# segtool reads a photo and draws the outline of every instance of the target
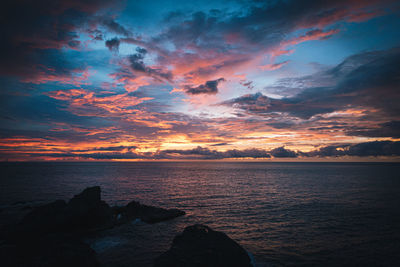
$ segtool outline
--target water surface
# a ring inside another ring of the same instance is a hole
[[[100,185],[102,189],[102,198],[111,204],[121,205],[133,200],[156,206],[181,208],[189,215],[151,226],[138,222],[110,230],[88,241],[96,249],[103,264],[111,266],[151,265],[153,258],[168,248],[174,235],[182,231],[185,226],[196,223],[203,223],[228,234],[252,254],[257,266],[306,265],[400,265],[400,164],[392,163],[313,163],[177,162],[129,162],[63,163],[50,162],[46,163],[1,163],[0,195],[1,217],[5,222],[8,209],[32,203],[41,203],[58,199],[68,199],[88,186]]]

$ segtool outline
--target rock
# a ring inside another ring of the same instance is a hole
[[[58,232],[65,233],[85,233],[110,228],[118,224],[126,223],[135,219],[140,219],[147,223],[155,223],[171,219],[185,214],[185,212],[177,209],[164,209],[140,204],[139,202],[133,201],[124,207],[115,207],[111,208],[107,203],[101,200],[101,190],[99,186],[87,188],[79,194],[74,196],[67,204],[64,200],[58,200],[48,204],[33,208],[22,220],[19,224],[13,226],[7,230],[11,235],[23,238],[27,235],[31,235],[35,236],[45,234]]]
[[[135,201],[132,201],[125,206],[126,207],[114,208],[120,215],[119,222],[123,222],[130,221],[136,219],[140,219],[147,223],[155,223],[175,218],[179,216],[185,215],[185,212],[177,209],[167,209],[150,206],[141,204]]]
[[[105,202],[101,200],[101,190],[99,186],[87,188],[81,193],[73,197],[68,203],[64,211],[64,218],[67,223],[69,228],[73,230],[84,231],[91,230],[108,228],[113,226],[114,222],[114,216],[113,211],[109,205]]]
[[[204,266],[215,267],[219,266],[234,267],[248,267],[252,266],[250,258],[245,250],[237,243],[222,232],[215,231],[208,227],[203,225],[194,225],[185,228],[182,234],[176,236],[174,239],[170,249],[158,257],[155,261],[154,267],[184,267],[197,267]]]
[[[58,231],[64,224],[63,217],[63,213],[67,205],[64,200],[58,200],[35,208],[23,218],[21,222],[17,225],[16,230],[19,234],[28,234],[39,235],[45,232],[49,232]]]
[[[58,200],[35,208],[25,216],[19,224],[11,226],[8,230],[10,237],[23,239],[29,236],[38,236],[51,233],[85,233],[96,230],[108,228],[114,226],[115,220],[113,211],[108,204],[100,199],[100,187],[93,187],[85,189],[81,194],[77,195],[67,203],[63,200]]]
[[[48,235],[34,239],[28,239],[23,242],[7,244],[0,247],[0,255],[2,259],[2,266],[32,266],[49,267],[53,266],[68,267],[66,266],[82,267],[86,266],[95,267],[100,266],[96,258],[96,253],[86,244],[81,241],[77,238],[71,235],[61,234],[56,235]]]
[[[144,205],[134,201],[123,207],[111,207],[105,202],[101,200],[101,190],[99,186],[87,188],[79,194],[74,196],[68,203],[63,200],[59,200],[34,208],[22,219],[20,223],[3,227],[0,231],[0,250],[1,266],[41,266],[45,267],[56,266],[72,266],[76,267],[85,266],[93,267],[98,266],[95,253],[89,246],[81,241],[83,237],[91,232],[111,227],[138,218],[147,223],[153,223],[174,218],[185,214],[185,212],[175,209],[165,209]]]
[[[72,266],[77,267],[82,266],[99,266],[97,261],[95,252],[86,244],[80,241],[81,235],[105,226],[113,225],[114,217],[112,210],[105,202],[100,199],[100,187],[86,188],[82,193],[77,195],[67,203],[63,200],[58,200],[35,208],[25,216],[19,224],[13,225],[6,229],[4,236],[4,240],[0,247],[0,256],[5,264],[4,266],[41,266],[45,267],[56,266]]]
[[[81,204],[83,203],[87,205],[96,206],[101,200],[101,189],[98,185],[93,187],[89,187],[85,189],[79,194],[74,196],[69,202],[69,204]]]
[[[32,210],[32,206],[28,205],[26,206],[24,206],[20,208],[21,211],[30,210]]]

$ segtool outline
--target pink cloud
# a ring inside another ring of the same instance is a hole
[[[280,69],[280,68],[285,65],[290,61],[283,61],[285,62],[271,64],[267,64],[262,66],[259,66],[260,69],[265,70],[271,70],[269,71]]]

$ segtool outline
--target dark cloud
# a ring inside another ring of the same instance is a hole
[[[269,152],[265,150],[261,149],[257,149],[253,148],[254,149],[235,150],[237,149],[229,150],[224,153],[226,158],[270,158],[271,156]]]
[[[243,96],[230,100],[221,103],[221,105],[229,105],[239,109],[248,111],[252,113],[266,112],[268,109],[270,105],[271,100],[267,97],[262,94],[263,93],[257,92],[259,93],[251,94],[243,95]]]
[[[236,66],[240,66],[254,59],[254,55],[279,53],[284,51],[289,52],[286,47],[310,40],[323,40],[331,37],[339,32],[338,28],[334,29],[330,26],[341,27],[336,23],[345,21],[360,22],[362,17],[366,20],[383,12],[384,8],[392,4],[391,0],[361,2],[356,0],[347,1],[343,0],[326,2],[308,0],[304,1],[247,1],[238,9],[233,8],[228,10],[211,10],[207,12],[178,12],[174,11],[167,15],[164,20],[165,27],[158,36],[153,37],[144,47],[154,46],[158,47],[173,46],[173,52],[164,50],[159,58],[160,65],[168,64],[172,61],[180,61],[196,66],[196,59],[210,59],[210,65],[194,68],[185,77],[201,76],[207,79],[214,74],[225,69],[232,69]],[[279,63],[274,62],[264,65],[263,69],[273,70],[279,68],[289,61],[284,61]],[[301,36],[292,35],[303,29],[307,31]],[[221,60],[212,60],[216,57]]]
[[[369,142],[356,144],[348,147],[345,147],[345,153],[346,155],[355,156],[400,156],[400,142],[384,141],[375,141],[373,142]]]
[[[158,158],[181,158],[185,156],[192,158],[189,156],[193,156],[197,158],[208,159],[220,159],[224,158],[224,154],[225,153],[214,150],[212,150],[198,146],[198,147],[193,149],[187,150],[164,150],[159,152],[156,156]]]
[[[311,117],[336,111],[347,109],[373,110],[373,114],[379,114],[380,117],[395,118],[400,115],[400,93],[398,89],[400,85],[400,71],[398,67],[400,63],[400,48],[394,48],[389,50],[363,53],[349,57],[336,67],[308,76],[291,80],[285,79],[286,83],[293,82],[293,86],[300,86],[299,93],[293,96],[280,99],[270,98],[260,93],[245,95],[222,103],[222,105],[228,105],[251,114],[257,114],[263,116],[270,116],[275,113],[286,114],[308,121]],[[350,135],[379,136],[398,136],[398,122],[388,122],[380,125],[380,129],[347,129]]]
[[[347,145],[343,145],[327,146],[311,152],[303,153],[304,156],[313,157],[317,156],[320,157],[328,157],[351,156],[357,156],[361,157],[370,156],[400,156],[400,141],[374,141],[372,142],[367,142]]]
[[[357,19],[369,13],[371,18],[379,11],[392,4],[391,0],[362,2],[355,0],[350,1],[342,0],[325,2],[309,0],[301,1],[291,0],[287,1],[246,1],[246,5],[236,12],[231,12],[219,10],[213,10],[207,13],[203,12],[198,12],[186,14],[174,12],[168,14],[164,20],[173,24],[154,41],[167,40],[172,41],[176,47],[184,47],[191,44],[204,48],[211,48],[224,52],[229,44],[223,45],[220,36],[231,36],[236,38],[235,46],[238,50],[246,49],[244,43],[253,45],[247,47],[247,50],[258,50],[266,45],[270,47],[277,45],[285,38],[287,34],[299,29],[316,28],[312,31],[321,31],[320,29],[333,24],[341,20],[348,21],[362,21]],[[316,33],[311,31],[308,35]]]
[[[62,58],[60,49],[64,47],[75,49],[80,45],[79,37],[77,32],[83,26],[91,22],[92,16],[99,11],[109,6],[110,2],[103,0],[86,0],[80,1],[74,0],[70,1],[64,0],[49,0],[39,1],[18,0],[14,1],[8,1],[2,5],[0,20],[2,25],[0,32],[2,39],[0,43],[0,55],[1,59],[0,68],[0,75],[10,75],[19,77],[23,79],[33,79],[38,75],[64,75],[70,70],[58,63],[59,58]]]
[[[120,40],[118,38],[114,38],[112,39],[108,40],[105,42],[106,48],[107,46],[110,51],[117,52],[119,50]]]
[[[272,150],[270,152],[271,155],[276,158],[293,158],[297,157],[297,153],[291,150],[286,149],[282,146],[283,147],[279,147]]]
[[[200,94],[214,94],[218,93],[218,84],[226,80],[223,78],[218,78],[220,79],[208,81],[204,84],[200,85],[196,87],[192,87],[188,86],[185,87],[185,92],[189,94],[195,95]]]
[[[152,68],[145,65],[144,61],[143,61],[147,53],[147,50],[143,48],[139,47],[136,48],[137,53],[130,55],[128,58],[130,65],[131,70],[134,72],[144,74],[144,75],[152,77],[158,80],[165,80],[169,81],[171,80],[173,76],[171,72],[166,72],[161,69],[156,68]]]
[[[212,150],[198,146],[198,147],[193,149],[187,150],[167,150],[161,151],[155,156],[158,158],[186,158],[186,159],[190,158],[195,159],[195,158],[200,159],[215,159],[236,158],[270,158],[271,156],[269,152],[265,150],[253,148],[254,149],[245,149],[243,150],[233,149],[221,152],[222,151]]]
[[[117,152],[114,152],[110,153],[58,153],[42,153],[32,154],[32,156],[47,157],[58,159],[91,159],[99,160],[130,159],[136,159],[143,158],[143,156],[132,152],[121,153]]]
[[[146,72],[146,67],[143,61],[144,58],[147,53],[147,50],[139,47],[136,49],[137,53],[130,55],[129,58],[130,63],[133,70],[142,72]]]
[[[217,143],[210,146],[222,146],[229,145],[229,143],[224,142],[222,143]]]
[[[103,33],[103,32],[98,29],[89,29],[87,30],[93,40],[99,41],[103,41],[104,38]]]
[[[123,26],[115,21],[114,19],[107,17],[101,17],[103,18],[99,19],[100,24],[104,26],[110,31],[117,34],[122,35],[126,37],[130,37],[132,34],[132,32],[127,29]]]
[[[255,87],[254,86],[252,81],[248,81],[244,80],[239,82],[241,83],[240,84],[247,88],[247,89],[251,90]]]
[[[400,121],[391,121],[383,123],[377,125],[377,127],[373,128],[368,128],[348,129],[346,132],[347,135],[361,136],[372,137],[387,137],[400,138]]]
[[[137,148],[136,146],[109,146],[107,147],[98,147],[93,149],[77,150],[71,150],[70,152],[74,153],[77,152],[81,152],[98,151],[117,151],[128,150],[129,152]]]
[[[301,158],[318,157],[322,158],[329,157],[341,157],[345,156],[366,157],[383,157],[400,156],[400,141],[375,141],[355,144],[343,144],[326,146],[310,152],[294,151],[281,147],[270,150],[258,149],[245,149],[241,150],[235,149],[224,151],[213,150],[199,146],[193,149],[185,150],[164,150],[153,153],[149,152],[141,153],[135,151],[136,146],[128,147],[124,146],[110,147],[101,147],[89,150],[74,150],[70,152],[66,152],[42,153],[47,150],[40,149],[36,150],[30,150],[30,157],[35,158],[40,157],[69,159],[67,158],[80,159],[97,159],[101,160],[124,159],[222,159],[235,159],[251,158],[255,159],[272,158]],[[8,147],[0,147],[2,150],[0,153],[0,158],[7,158],[7,151]],[[14,148],[12,153],[18,153]],[[23,147],[20,147],[21,151],[23,151]],[[100,152],[91,152],[93,151],[102,151]]]

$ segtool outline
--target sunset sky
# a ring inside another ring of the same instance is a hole
[[[17,0],[3,6],[1,11],[0,111],[0,160],[128,160],[147,159],[314,159],[335,158],[400,159],[400,1],[371,0],[321,1],[203,1],[197,0],[151,1],[61,0],[21,1]]]

